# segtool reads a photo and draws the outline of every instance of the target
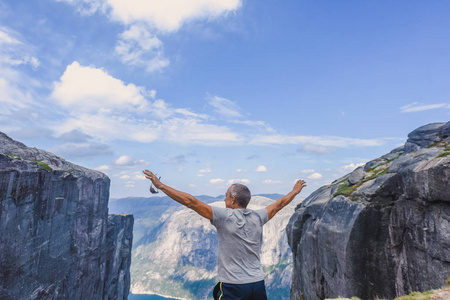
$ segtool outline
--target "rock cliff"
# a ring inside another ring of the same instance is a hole
[[[287,227],[288,238],[294,257],[294,270],[291,291],[291,299],[316,300],[341,296],[347,297],[356,296],[363,299],[385,298],[389,299],[415,291],[421,291],[441,287],[450,273],[450,122],[425,125],[409,133],[406,144],[379,158],[371,161],[349,174],[314,192],[298,206]]]
[[[46,151],[27,147],[0,132],[0,299],[126,299],[129,292],[133,215],[108,215],[109,178],[101,173],[75,165]]]

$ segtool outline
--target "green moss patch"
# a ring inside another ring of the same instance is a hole
[[[427,300],[431,299],[432,295],[434,294],[434,290],[430,290],[422,293],[418,292],[414,292],[408,295],[400,297],[395,298],[395,300]]]
[[[335,197],[339,195],[350,196],[361,184],[362,186],[362,181],[357,183],[354,185],[350,186],[347,184],[346,183],[339,185],[337,191],[332,195]]]
[[[32,161],[36,163],[40,166],[41,170],[42,169],[49,172],[53,171],[53,170],[48,164],[41,161]]]
[[[397,156],[391,159],[387,160],[383,163],[379,165],[377,165],[373,167],[368,169],[366,172],[370,172],[375,171],[378,167],[386,165],[397,159],[402,155],[400,154],[397,155]]]
[[[436,142],[435,142],[431,144],[428,146],[427,147],[427,148],[442,147],[447,147],[448,149],[449,144],[445,141],[438,141]]]
[[[27,159],[17,156],[14,155],[10,153],[6,153],[5,155],[13,159],[17,160],[21,160],[30,161],[38,164],[41,169],[50,172],[54,170],[48,165],[48,164],[41,161],[31,160]]]
[[[444,157],[450,155],[450,151],[445,151],[436,156],[436,158]]]
[[[387,174],[388,170],[388,167],[384,168],[380,168],[376,170],[372,169],[371,171],[368,171],[368,173],[374,173],[359,182],[354,184],[355,185],[349,185],[348,183],[344,183],[339,185],[337,191],[333,194],[333,198],[339,195],[343,195],[347,197],[349,196],[359,188],[362,184],[366,182],[374,179],[380,176]]]

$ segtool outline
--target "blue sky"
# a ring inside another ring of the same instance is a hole
[[[357,166],[386,153],[405,142],[408,133],[422,125],[450,120],[450,22],[448,1],[301,1],[177,0],[155,1],[131,0],[70,0],[10,1],[0,0],[0,130],[29,146],[45,149],[78,164],[104,172],[111,177],[111,197],[148,196],[148,183],[139,172],[145,167],[160,175],[165,183],[193,194],[221,195],[231,182],[244,182],[255,193],[287,193],[297,178],[308,181],[303,196],[353,170]]]

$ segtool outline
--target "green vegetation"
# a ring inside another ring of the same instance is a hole
[[[54,171],[53,170],[48,164],[41,161],[32,161],[36,163],[40,166],[41,170],[42,169],[48,172]]]
[[[324,299],[327,300],[335,300],[339,299],[344,300],[361,300],[361,299],[357,297],[347,298],[339,296],[337,297],[339,298],[333,299],[329,299],[331,298]]]
[[[430,290],[421,293],[419,292],[414,292],[408,295],[407,295],[400,297],[395,298],[395,300],[428,300],[433,298],[431,297],[435,294],[436,290]],[[448,279],[447,277],[445,289],[442,291],[449,292],[450,294],[450,276]]]
[[[33,162],[38,164],[41,169],[46,171],[49,172],[53,171],[53,170],[48,164],[41,161],[32,160],[23,158],[18,156],[16,156],[10,153],[5,153],[5,155],[13,159],[18,160],[24,160]]]
[[[350,186],[347,184],[346,183],[339,185],[337,191],[332,195],[335,197],[339,195],[349,196],[350,195],[361,185],[362,185],[362,181],[360,182],[359,182],[354,185]]]
[[[448,143],[444,141],[438,141],[436,142],[435,142],[431,144],[428,146],[426,147],[428,148],[439,147],[443,147],[448,146]]]
[[[450,151],[445,151],[436,156],[436,158],[444,157],[450,155]]]
[[[333,194],[333,198],[339,195],[343,195],[347,197],[349,196],[359,188],[362,184],[366,182],[374,179],[382,175],[383,175],[387,174],[388,168],[389,167],[384,167],[386,168],[379,168],[378,170],[372,169],[367,173],[374,173],[367,177],[365,178],[359,182],[354,184],[355,185],[348,185],[348,183],[344,183],[339,185],[337,191]]]
[[[347,181],[348,180],[348,176],[346,177],[340,181],[335,183],[330,184],[329,187],[333,187],[337,185],[339,185]]]
[[[18,156],[16,156],[10,153],[5,153],[5,155],[13,159],[19,160],[23,160],[24,159]]]
[[[331,186],[339,185],[337,191],[332,196],[335,197],[341,195],[348,197],[359,188],[362,184],[366,182],[374,179],[380,176],[387,174],[389,168],[387,165],[401,156],[399,153],[397,156],[391,159],[386,160],[385,162],[368,169],[365,173],[373,173],[359,182],[358,182],[353,185],[349,185],[346,178],[337,183]]]
[[[391,162],[397,159],[402,155],[400,154],[397,155],[397,156],[391,159],[387,160],[383,163],[379,165],[377,165],[373,167],[368,169],[366,172],[371,172],[378,168],[378,167],[389,164]]]
[[[430,290],[422,293],[416,292],[414,292],[408,295],[400,297],[395,298],[395,300],[427,300],[432,298],[430,297],[434,294],[434,290]]]
[[[446,146],[448,147],[445,147],[443,152],[436,156],[436,158],[443,157],[450,155],[450,146]]]

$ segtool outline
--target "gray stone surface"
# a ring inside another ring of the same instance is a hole
[[[34,148],[30,148],[0,133],[0,299],[127,299],[129,287],[129,267],[133,220],[132,216],[112,216],[108,219],[109,178],[100,172],[87,169],[68,162],[48,152]]]
[[[442,287],[450,272],[450,155],[443,155],[449,151],[450,143],[446,135],[450,127],[450,122],[423,126],[412,132],[406,145],[370,162],[339,180],[314,192],[298,206],[287,227],[288,239],[294,255],[294,268],[290,299],[320,300],[318,299],[356,296],[362,299],[386,298],[390,299],[413,292]]]
[[[353,185],[357,183],[363,179],[365,175],[364,169],[363,167],[359,167],[351,173],[348,179],[348,183],[351,185]]]

